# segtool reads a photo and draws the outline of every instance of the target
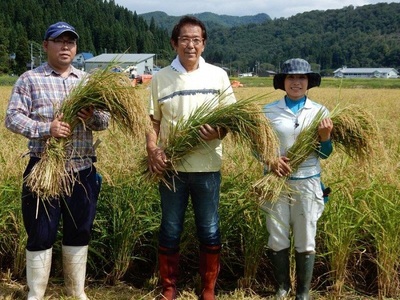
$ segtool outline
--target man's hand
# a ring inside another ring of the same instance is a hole
[[[93,116],[94,110],[94,109],[91,105],[90,107],[82,109],[77,113],[78,117],[79,118],[84,121],[88,120],[89,119]]]
[[[151,149],[147,149],[148,157],[148,167],[151,173],[163,174],[163,173],[167,167],[167,163],[168,161],[163,149],[162,149],[158,147],[155,147]]]
[[[71,134],[70,130],[70,126],[68,123],[64,122],[61,121],[63,116],[64,115],[59,115],[61,116],[58,116],[51,122],[50,127],[50,132],[51,136],[58,138],[63,138],[67,137]]]
[[[201,126],[200,125],[199,133],[202,139],[208,141],[215,139],[222,139],[226,134],[226,130],[222,128],[218,127],[213,127],[208,124],[206,124]]]

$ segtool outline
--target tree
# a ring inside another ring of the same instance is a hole
[[[236,62],[236,68],[244,71],[253,69],[255,61],[274,65],[278,71],[281,63],[290,57],[300,57],[321,65],[321,69],[336,69],[346,64],[353,67],[364,67],[375,66],[398,67],[400,63],[398,57],[400,26],[400,3],[380,3],[375,5],[368,5],[357,7],[349,6],[339,10],[314,11],[298,14],[289,18],[281,18],[261,23],[227,27],[227,16],[221,16],[207,23],[209,37],[204,57],[209,63]],[[169,27],[165,28],[157,27],[158,17],[150,17],[148,22],[141,16],[115,4],[115,1],[93,0],[70,1],[66,0],[13,0],[13,2],[0,0],[0,70],[8,66],[7,57],[21,47],[17,60],[21,58],[22,49],[21,40],[22,35],[28,41],[41,42],[44,32],[49,24],[62,20],[73,24],[80,35],[78,50],[84,52],[91,52],[95,55],[106,52],[155,53],[162,62],[170,61],[174,54],[169,42]],[[166,24],[176,23],[178,17],[165,15],[162,20]],[[23,66],[31,61],[28,55],[25,63],[19,62]]]
[[[18,46],[15,52],[16,57],[15,60],[16,64],[15,73],[19,75],[26,71],[27,69],[27,62],[30,62],[29,46],[29,42],[27,37],[23,35],[18,37]]]

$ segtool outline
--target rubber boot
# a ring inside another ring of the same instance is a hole
[[[310,300],[310,289],[313,272],[314,265],[315,259],[315,253],[307,253],[309,252],[300,253],[296,252],[295,256],[296,264],[296,273],[297,281],[296,296],[296,300]]]
[[[200,264],[199,271],[202,285],[201,290],[200,300],[215,300],[215,289],[216,283],[220,269],[220,261],[221,245],[200,245]]]
[[[290,277],[290,266],[289,253],[290,249],[289,248],[278,251],[268,250],[268,257],[272,265],[274,277],[276,282],[276,286],[275,299],[278,300],[284,299],[289,296],[291,286]]]
[[[27,298],[29,300],[42,300],[44,296],[47,286],[51,269],[52,255],[52,248],[44,250],[38,251],[32,251],[26,250],[26,269],[27,283],[29,290]]]
[[[162,287],[162,297],[159,299],[172,300],[176,299],[177,291],[176,284],[178,275],[179,267],[179,249],[167,248],[163,247],[159,247],[158,251],[159,265],[159,269]]]
[[[85,283],[86,271],[88,248],[88,246],[68,246],[62,245],[62,250],[63,270],[66,290],[67,296],[72,296],[80,300],[88,300],[88,298],[84,291]]]

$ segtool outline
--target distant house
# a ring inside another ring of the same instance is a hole
[[[393,68],[351,68],[343,67],[334,71],[334,77],[343,78],[398,78],[399,74],[397,70]]]
[[[112,69],[123,71],[127,70],[133,66],[136,66],[137,75],[152,74],[153,70],[153,63],[155,54],[101,54],[85,61],[85,71],[89,72],[94,69],[98,68],[102,69],[105,68],[111,64],[115,67]]]
[[[259,71],[258,76],[261,77],[268,77],[273,76],[277,73],[275,71],[269,70],[261,70],[263,71]]]
[[[87,60],[93,57],[93,54],[88,52],[84,52],[77,54],[73,60],[72,63],[73,66],[79,69],[84,69],[85,63]]]
[[[242,73],[238,74],[239,79],[240,78],[245,77],[253,77],[253,73],[252,72],[248,72],[246,73]]]

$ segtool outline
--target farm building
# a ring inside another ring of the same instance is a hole
[[[393,68],[351,68],[343,67],[334,71],[334,77],[343,78],[398,78],[399,74],[397,70]]]
[[[136,66],[138,76],[139,75],[148,74],[152,74],[153,68],[153,62],[155,54],[101,54],[85,61],[85,71],[89,72],[94,69],[99,68],[105,68],[111,64],[115,65],[116,69],[118,69],[122,72],[132,66]]]
[[[93,54],[88,52],[83,52],[78,54],[73,58],[72,65],[77,68],[79,69],[83,69],[85,65],[86,60],[93,58]]]

